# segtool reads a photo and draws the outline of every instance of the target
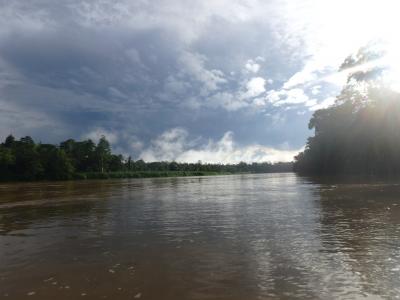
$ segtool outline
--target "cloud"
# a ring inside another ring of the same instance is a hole
[[[199,161],[210,163],[238,163],[242,161],[247,162],[267,162],[292,161],[294,157],[302,149],[296,150],[281,150],[256,144],[240,147],[235,142],[233,132],[229,131],[224,134],[221,139],[217,141],[209,140],[206,145],[196,146],[199,139],[190,140],[188,132],[181,128],[174,128],[165,132],[152,142],[151,146],[143,151],[139,157],[146,161],[162,161],[195,162]]]
[[[313,111],[320,110],[318,109],[323,109],[327,108],[335,103],[336,98],[334,97],[328,97],[321,102],[314,105],[310,106],[310,110]]]
[[[264,78],[260,77],[253,77],[247,82],[246,87],[247,90],[245,94],[245,97],[254,97],[258,96],[266,91],[265,87],[266,81]]]
[[[126,157],[131,156],[135,157],[143,150],[144,144],[137,136],[133,134],[128,131],[114,131],[99,127],[94,128],[80,136],[79,139],[90,139],[97,144],[101,137],[104,136],[109,142],[111,146],[113,153],[121,154]]]
[[[110,143],[111,144],[116,144],[118,141],[118,137],[117,133],[106,130],[102,128],[96,128],[82,136],[82,139],[90,139],[96,143],[104,136]]]
[[[209,70],[205,68],[206,57],[197,53],[184,52],[180,58],[180,61],[183,67],[185,72],[203,85],[205,93],[209,93],[218,89],[220,84],[226,83],[226,79],[224,79],[224,75],[222,71],[215,69]]]
[[[10,134],[12,134],[17,137],[27,136],[27,132],[32,132],[37,133],[41,131],[45,131],[51,128],[57,127],[58,123],[56,119],[50,117],[45,114],[44,113],[26,110],[22,110],[19,106],[15,104],[10,102],[0,101],[0,137],[4,138]],[[49,132],[49,136],[53,133]]]
[[[162,134],[156,139],[151,142],[150,148],[144,150],[139,156],[142,159],[146,161],[170,161],[174,160],[183,152],[185,147],[187,147],[188,143],[187,139],[188,135],[187,131],[181,128],[174,128],[166,131]]]
[[[317,79],[317,75],[315,73],[314,74],[315,70],[314,68],[309,66],[310,65],[306,65],[303,69],[295,74],[287,80],[283,86],[284,89],[291,89],[291,88],[311,82]]]
[[[312,87],[311,94],[314,95],[318,95],[320,93],[321,85],[316,85]]]
[[[222,92],[215,94],[209,98],[209,102],[208,106],[213,107],[223,107],[225,110],[230,111],[236,111],[242,108],[248,107],[249,103],[245,101],[244,102],[240,95],[241,94],[237,93]]]
[[[2,7],[0,13],[0,135],[7,135],[11,129],[14,134],[30,135],[45,142],[58,142],[67,138],[97,137],[102,133],[108,134],[113,141],[113,149],[135,157],[146,150],[158,134],[168,128],[186,128],[195,135],[204,137],[203,143],[189,149],[185,146],[182,152],[193,150],[199,155],[214,152],[224,133],[235,131],[234,151],[240,156],[247,157],[243,149],[252,153],[266,141],[273,148],[277,148],[290,137],[294,148],[300,148],[308,137],[307,124],[310,111],[335,94],[341,84],[335,68],[356,43],[351,39],[361,40],[360,35],[355,34],[361,25],[351,23],[351,13],[344,9],[331,14],[336,5],[345,8],[347,0],[317,2],[294,0],[220,0],[210,1],[196,0],[112,1],[50,0],[10,1],[0,0]],[[337,21],[336,15],[343,15],[345,25]],[[152,145],[153,155],[159,157],[155,150],[163,145]],[[333,30],[338,26],[341,34],[337,36]],[[296,109],[308,112],[303,115],[297,114]],[[342,45],[334,51],[333,45]],[[185,143],[193,141],[186,136]]]
[[[274,90],[269,91],[267,95],[266,99],[275,106],[291,105],[293,104],[297,105],[300,104],[304,104],[309,107],[310,103],[314,103],[315,101],[314,99],[310,99],[305,93],[303,89],[298,88],[294,88],[289,90],[285,90],[283,89],[278,91]]]
[[[251,59],[247,61],[245,67],[246,70],[253,73],[258,73],[258,72],[260,69],[260,65],[252,60],[253,59]]]

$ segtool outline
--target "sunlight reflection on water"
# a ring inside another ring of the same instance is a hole
[[[349,298],[393,299],[400,294],[400,244],[398,238],[400,231],[399,184],[340,184],[319,183],[291,174],[263,174],[230,176],[71,182],[61,183],[33,183],[0,185],[0,297],[6,296],[12,299],[38,298],[43,299],[74,299],[78,297],[89,299],[109,298],[118,299],[184,299],[326,299]]]

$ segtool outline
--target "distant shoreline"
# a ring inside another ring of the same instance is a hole
[[[105,172],[103,173],[97,172],[77,173],[72,176],[72,178],[66,179],[42,179],[26,180],[22,179],[8,180],[0,180],[0,184],[3,183],[36,182],[44,182],[48,181],[52,182],[65,181],[75,181],[98,180],[126,179],[156,178],[165,178],[188,177],[216,176],[233,175],[258,174],[266,174],[289,173],[293,173],[289,171],[263,172],[216,172],[194,171],[139,171],[135,172]]]
[[[179,177],[186,176],[206,176],[245,173],[267,173],[293,170],[293,163],[289,162],[255,162],[251,163],[241,162],[234,164],[212,163],[204,163],[200,160],[196,163],[190,163],[171,161],[160,161],[146,162],[141,159],[136,161],[129,157],[112,153],[110,144],[103,135],[96,145],[92,140],[77,141],[69,139],[57,145],[37,143],[29,136],[23,137],[17,140],[10,134],[0,146],[0,182],[11,181],[73,180],[96,179],[131,178]]]

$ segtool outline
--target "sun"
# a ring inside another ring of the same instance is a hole
[[[384,53],[382,58],[375,63],[377,66],[385,69],[382,79],[385,83],[393,89],[400,92],[400,36],[398,31],[400,27],[400,19],[398,16],[398,12],[400,8],[400,3],[397,1],[388,0],[378,1],[365,1],[365,6],[360,6],[362,14],[364,10],[366,10],[362,22],[364,26],[359,29],[364,31],[361,34],[372,41],[378,41],[382,51]]]
[[[342,60],[350,54],[356,52],[361,48],[373,42],[377,42],[382,49],[384,54],[382,58],[357,68],[383,67],[385,70],[383,79],[394,89],[400,91],[400,36],[399,32],[400,24],[400,20],[398,13],[400,10],[400,1],[388,0],[337,0],[335,1],[323,1],[313,2],[313,10],[312,14],[315,18],[312,22],[316,25],[313,32],[314,36],[320,41],[320,46],[325,52],[323,59],[329,59],[329,57],[335,57]]]
[[[384,76],[383,80],[395,91],[400,92],[400,34],[388,34],[389,30],[388,29],[382,43],[383,44],[382,48],[383,48],[385,52],[381,65],[385,69]]]

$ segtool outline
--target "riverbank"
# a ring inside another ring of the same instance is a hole
[[[135,178],[146,178],[169,177],[176,177],[199,176],[210,176],[227,175],[231,175],[235,173],[227,172],[218,172],[196,171],[136,171],[130,172],[94,172],[78,173],[74,174],[72,179],[77,180],[103,179],[112,179]]]
[[[0,146],[0,181],[31,181],[85,179],[130,178],[175,177],[257,173],[284,172],[291,171],[293,167],[292,162],[281,162],[271,163],[267,162],[249,163],[244,162],[223,164],[219,163],[204,163],[200,161],[193,163],[170,161],[160,161],[146,162],[140,159],[135,161],[130,157],[125,157],[112,153],[110,145],[104,136],[96,145],[92,140],[78,141],[69,139],[57,145],[37,143],[29,136],[23,137],[17,140],[10,134]]]
[[[20,179],[22,178],[14,179],[0,179],[0,183],[13,182],[30,182],[53,181],[72,181],[104,179],[104,180],[111,179],[118,179],[141,178],[146,178],[179,177],[202,176],[219,176],[224,175],[243,174],[247,174],[245,173],[219,172],[202,171],[133,171],[129,172],[95,172],[75,173],[68,177],[50,178],[26,179]]]
[[[180,177],[203,176],[214,176],[233,175],[256,174],[288,173],[292,173],[291,171],[275,172],[223,172],[201,171],[135,171],[133,172],[94,172],[76,173],[67,178],[66,177],[56,178],[23,179],[0,179],[0,183],[27,182],[59,181],[73,181],[96,180],[118,179],[143,178],[167,178]]]

